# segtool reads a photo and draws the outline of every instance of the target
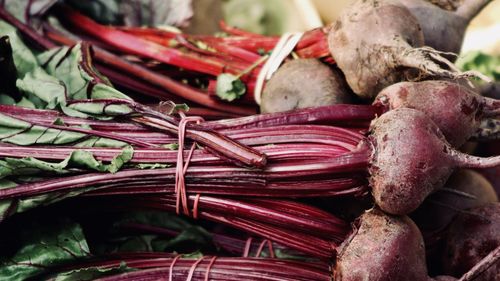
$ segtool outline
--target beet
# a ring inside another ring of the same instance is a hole
[[[439,275],[433,278],[428,277],[425,261],[425,254],[423,238],[419,230],[413,221],[406,216],[394,216],[386,214],[377,209],[371,209],[363,214],[354,224],[354,230],[338,248],[337,259],[333,270],[334,280],[339,281],[356,281],[360,280],[381,281],[392,280],[396,281],[403,280],[418,281],[422,280],[433,281],[452,281],[457,279],[452,276]],[[494,265],[500,258],[500,247],[493,246],[491,250],[486,250],[484,255],[478,259],[468,268],[461,275],[460,281],[483,280],[488,281],[498,279],[500,272]],[[483,270],[488,268],[493,265],[485,274]],[[467,252],[467,246],[460,248]],[[498,230],[495,239],[499,240]],[[498,226],[498,207],[496,213]]]
[[[340,71],[332,68],[315,59],[297,59],[284,63],[267,83],[263,91],[260,109],[262,113],[281,112],[295,109],[337,104],[347,104],[351,102],[351,93]]]
[[[482,175],[475,171],[467,169],[461,169],[453,173],[443,188],[438,190],[433,194],[427,198],[424,202],[411,216],[421,231],[423,235],[426,247],[427,266],[430,273],[441,273],[441,254],[444,250],[444,239],[447,227],[451,222],[455,216],[464,210],[480,206],[499,201],[492,186]]]
[[[491,203],[498,202],[498,198],[492,186],[485,177],[475,171],[467,169],[460,169],[453,174],[446,183],[444,189],[440,190],[429,197],[412,216],[419,227],[424,232],[436,232],[444,229],[461,210],[465,210],[471,208],[483,206]]]
[[[386,110],[403,107],[418,109],[426,114],[434,121],[446,138],[454,147],[458,147],[463,144],[472,136],[476,134],[479,128],[485,129],[482,121],[491,119],[485,119],[482,117],[496,117],[500,110],[500,102],[490,98],[483,97],[477,94],[469,87],[455,82],[442,80],[438,81],[432,81],[413,82],[400,82],[383,89],[378,95],[373,105],[383,106]]]
[[[459,53],[461,48],[466,28],[470,22],[491,0],[476,0],[454,1],[444,1],[448,4],[452,4],[447,7],[441,7],[432,3],[434,1],[416,0],[400,0],[418,20],[423,32],[424,36],[425,45],[440,51],[446,52]]]
[[[405,107],[416,109],[423,112],[431,118],[438,126],[448,141],[455,147],[459,147],[467,140],[476,133],[481,124],[483,117],[496,116],[500,103],[496,100],[483,97],[477,94],[470,88],[455,82],[442,80],[442,81],[402,82],[390,86],[382,90],[377,97],[374,105],[381,106],[388,110],[396,108]]]
[[[422,237],[416,225],[407,216],[399,217],[387,215],[376,209],[372,209],[361,216],[358,222],[359,226],[349,238],[340,246],[334,271],[334,280],[341,281],[368,280],[372,281],[401,280],[427,280],[427,271],[425,261],[424,245]]]
[[[450,226],[447,240],[446,251],[443,260],[445,273],[457,277],[462,275],[470,269],[496,248],[500,246],[500,203],[494,203],[477,208],[469,209],[469,212],[460,214]],[[475,279],[477,281],[496,280],[500,280],[500,263],[497,262]]]
[[[375,149],[369,168],[372,191],[376,204],[384,211],[393,214],[408,214],[417,208],[429,194],[442,187],[455,168],[485,168],[500,165],[500,157],[483,158],[467,155],[453,149],[439,129],[425,114],[417,110],[408,108],[398,108],[384,114],[372,122],[370,140]]]
[[[396,0],[358,0],[344,10],[340,17],[333,25],[329,32],[328,41],[330,52],[337,64],[344,74],[349,85],[356,94],[364,98],[373,98],[381,89],[397,82],[411,80],[420,80],[426,77],[442,77],[454,79],[478,74],[473,72],[459,73],[458,69],[449,61],[441,56],[440,52],[428,47],[424,47],[424,35],[417,19],[402,3]]]
[[[497,196],[500,196],[500,167],[494,167],[492,168],[486,169],[482,169],[481,172],[485,177],[489,179],[495,190],[497,194]]]

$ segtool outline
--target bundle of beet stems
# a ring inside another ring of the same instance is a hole
[[[81,40],[89,41],[95,45],[95,58],[97,68],[115,84],[133,92],[165,100],[170,100],[203,106],[192,111],[199,115],[215,118],[247,115],[257,113],[253,96],[257,77],[268,55],[278,43],[279,37],[267,37],[233,28],[221,23],[221,29],[229,35],[225,37],[191,35],[150,28],[120,27],[101,25],[67,6],[61,5],[51,10],[73,33],[69,34],[52,27],[48,21],[43,24],[43,35],[37,33],[27,25],[16,19],[5,10],[1,8],[0,17],[16,27],[40,47],[47,49],[59,45],[72,45]],[[294,49],[294,54],[301,58],[324,58],[327,62],[332,62],[328,49],[325,29],[314,29],[304,34]],[[243,98],[237,99],[230,103],[224,101],[216,95],[217,79],[222,74],[232,75],[244,88]]]
[[[330,214],[300,203],[275,199],[257,199],[256,197],[294,198],[299,197],[363,195],[367,190],[363,170],[367,164],[369,149],[356,147],[364,136],[358,132],[375,113],[376,109],[370,106],[343,105],[207,122],[198,125],[190,124],[185,128],[186,148],[193,141],[204,146],[193,150],[184,150],[182,157],[189,158],[185,176],[185,187],[180,189],[178,185],[179,151],[165,149],[162,145],[183,142],[178,129],[180,119],[155,112],[129,101],[111,100],[76,101],[74,102],[126,104],[138,110],[134,114],[109,121],[84,119],[65,116],[55,111],[30,109],[13,106],[2,106],[2,116],[30,124],[16,133],[2,136],[0,155],[6,159],[32,157],[39,160],[61,162],[77,150],[89,152],[99,161],[111,162],[124,148],[100,147],[75,148],[69,143],[59,145],[48,143],[28,146],[16,145],[16,138],[35,129],[75,132],[89,136],[118,140],[133,146],[133,155],[128,162],[131,166],[111,174],[74,169],[63,175],[44,174],[40,180],[27,183],[18,182],[18,186],[0,191],[0,199],[12,200],[3,218],[16,212],[18,201],[53,194],[50,199],[70,197],[72,191],[76,195],[88,197],[103,197],[108,208],[130,207],[159,209],[207,219],[226,224],[251,232],[317,257],[327,258],[332,256],[335,244],[341,241],[350,228],[346,223]],[[350,118],[350,127],[344,128],[313,124],[338,122]],[[166,165],[166,167],[146,170],[132,167],[140,164]],[[54,125],[54,120],[60,120],[65,126]],[[236,197],[225,198],[220,195]]]
[[[131,254],[117,254],[99,258],[58,269],[64,271],[73,269],[98,268],[104,269],[116,267],[125,262],[130,267],[137,269],[137,271],[100,278],[95,280],[187,280],[277,280],[325,281],[330,280],[329,264],[322,262],[307,262],[273,259],[239,258],[208,256],[198,259],[184,258],[170,254],[160,253],[133,253]]]
[[[333,257],[337,243],[342,241],[349,229],[346,223],[329,214],[296,202],[255,198],[260,197],[296,197],[358,195],[367,191],[366,176],[370,172],[372,192],[378,205],[387,212],[405,214],[415,209],[432,190],[425,189],[441,187],[430,183],[434,178],[448,177],[454,166],[471,167],[487,167],[499,165],[499,158],[482,159],[460,153],[443,141],[438,129],[417,111],[394,110],[384,114],[373,124],[370,139],[352,129],[321,125],[285,125],[292,120],[296,124],[307,124],[319,116],[315,121],[333,119],[328,113],[347,106],[334,106],[236,119],[195,124],[185,123],[190,117],[180,119],[159,113],[129,100],[74,100],[72,104],[92,104],[101,108],[104,115],[109,114],[115,118],[110,121],[103,121],[66,117],[53,111],[25,109],[13,106],[4,106],[3,115],[16,130],[3,136],[3,148],[1,153],[7,164],[14,163],[10,177],[14,176],[15,186],[0,190],[0,199],[9,204],[4,217],[26,207],[21,204],[30,198],[38,200],[40,204],[76,196],[105,198],[105,205],[111,208],[130,207],[159,209],[227,224],[256,234],[311,255],[323,258]],[[81,149],[67,146],[70,142],[56,144],[42,141],[54,134],[61,136],[65,132],[75,132],[83,135],[109,139],[126,143],[135,147],[122,169],[111,174],[91,171],[77,166],[68,168],[62,173],[44,173],[41,178],[28,182],[15,178],[16,173],[24,172],[15,168],[24,168],[11,159],[33,156],[37,160],[65,161],[75,151],[88,151],[98,160],[114,162],[123,149],[90,147]],[[23,135],[39,131],[34,145],[23,147],[19,141]],[[424,144],[428,152],[421,154],[399,154],[403,143],[408,151],[419,151]],[[203,146],[197,150],[194,142],[189,151],[184,150],[184,137]],[[134,164],[172,165],[152,169],[134,168]],[[437,165],[441,168],[430,174],[422,170],[420,165]],[[170,152],[158,145],[176,142],[179,150]],[[128,106],[125,114],[111,110],[113,105]],[[363,115],[375,108],[368,106],[356,106]],[[394,179],[404,179],[406,175],[413,175],[400,182],[401,188],[394,190]],[[402,166],[387,164],[393,161],[410,161]],[[308,112],[308,119],[300,121],[303,112]],[[64,125],[53,125],[56,119]],[[405,128],[400,124],[415,124]]]

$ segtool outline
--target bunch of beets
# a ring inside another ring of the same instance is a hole
[[[499,175],[500,157],[493,152],[500,135],[500,101],[477,94],[477,79],[491,80],[477,71],[462,72],[452,63],[461,47],[466,25],[491,1],[483,0],[356,0],[343,11],[336,23],[304,33],[270,79],[260,80],[267,61],[283,48],[280,37],[255,34],[222,24],[223,36],[192,35],[150,27],[110,26],[97,21],[69,1],[55,1],[34,15],[37,1],[29,1],[24,16],[15,15],[6,4],[0,11],[0,70],[5,76],[0,86],[0,280],[330,280],[341,281],[370,280],[500,280],[500,186],[493,186],[483,175]]]

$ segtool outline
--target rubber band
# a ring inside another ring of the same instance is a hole
[[[267,239],[264,239],[260,244],[257,250],[255,257],[260,257],[260,256],[263,251],[263,249],[266,243],[267,243],[269,251],[269,257],[274,258],[275,258],[274,250],[271,241]]]
[[[199,200],[201,195],[200,194],[196,194],[193,205],[193,209],[192,210],[193,216],[192,216],[194,219],[198,219],[198,210]]]
[[[270,258],[274,258],[276,257],[274,251],[272,243],[269,239],[268,241],[269,256]]]
[[[246,241],[245,247],[244,248],[243,257],[248,257],[251,249],[251,246],[253,238],[251,237],[249,237]]]
[[[177,261],[181,256],[182,255],[177,255],[172,261],[172,262],[169,269],[169,281],[173,281],[173,270],[174,266]]]
[[[300,40],[304,33],[284,33],[281,37],[272,51],[270,56],[264,65],[261,69],[257,77],[256,84],[254,92],[254,98],[256,103],[260,106],[262,92],[265,81],[269,80],[273,74],[294,49]]]
[[[217,258],[217,256],[213,256],[215,257],[212,257],[208,265],[207,264],[207,269],[206,269],[204,281],[209,281],[209,277],[210,271],[215,262],[215,261]]]
[[[203,261],[204,257],[202,255],[202,257],[195,261],[191,267],[189,271],[188,275],[186,279],[186,281],[192,281],[193,276],[197,266]]]
[[[183,112],[179,112],[181,119],[178,125],[178,148],[175,181],[176,205],[176,213],[180,215],[180,210],[181,206],[185,215],[189,216],[191,214],[189,212],[188,201],[185,183],[185,174],[187,170],[195,148],[197,143],[193,143],[187,157],[186,161],[184,161],[184,149],[185,133],[187,124],[191,122],[195,122],[198,124],[204,120],[203,118],[195,116],[186,117]]]
[[[266,239],[264,239],[259,245],[259,246],[255,255],[255,257],[260,257],[261,254],[263,250],[264,246],[268,240]]]

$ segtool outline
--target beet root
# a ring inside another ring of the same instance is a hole
[[[496,115],[496,108],[500,106],[497,101],[479,96],[470,88],[451,81],[432,81],[413,82],[403,82],[392,85],[382,90],[378,95],[374,105],[382,106],[387,110],[403,107],[416,109],[423,112],[433,120],[440,129],[447,139],[454,147],[458,147],[475,134],[480,127],[483,116],[492,116]]]
[[[480,75],[475,72],[466,72],[462,73],[449,61],[441,56],[440,52],[428,47],[424,47],[424,35],[421,29],[417,18],[400,2],[396,0],[358,0],[344,10],[329,32],[328,39],[330,52],[337,64],[344,74],[349,85],[356,94],[364,98],[373,98],[383,88],[400,81],[419,80],[426,77],[455,79],[461,77],[466,77]]]
[[[470,209],[468,213],[461,213],[450,226],[446,249],[444,259],[444,269],[447,274],[458,277],[465,273],[479,262],[492,251],[500,246],[500,203],[494,203],[481,207]],[[477,281],[487,281],[500,280],[500,262],[497,262],[473,280]]]
[[[346,104],[351,102],[351,97],[352,93],[347,85],[343,76],[339,71],[328,66],[316,59],[297,59],[284,63],[267,83],[262,94],[262,99],[260,107],[262,113],[279,112],[302,108],[323,106],[323,105]]]
[[[425,262],[424,245],[422,237],[416,225],[406,216],[398,217],[387,215],[377,209],[373,209],[362,215],[359,220],[359,228],[340,246],[334,271],[334,281],[351,281],[366,280],[375,281],[398,280],[427,280],[427,271]]]
[[[454,1],[446,1],[447,7],[442,7],[438,6],[440,3],[433,4],[432,1],[420,0],[400,0],[418,20],[423,32],[424,36],[425,45],[440,51],[446,52],[459,53],[463,42],[465,31],[469,23],[491,0],[476,0]]]
[[[486,168],[500,165],[500,157],[481,158],[464,154],[452,148],[443,135],[436,124],[422,112],[408,108],[399,108],[388,112],[372,122],[370,139],[374,149],[369,169],[372,192],[375,202],[382,210],[391,214],[407,214],[415,210],[430,193],[442,187],[455,168]]]
[[[423,233],[436,233],[446,228],[456,215],[467,209],[483,206],[492,203],[498,202],[498,198],[493,187],[484,176],[473,170],[465,169],[461,169],[452,174],[452,175],[446,183],[444,188],[433,194],[428,198],[412,216],[412,217]]]
[[[426,247],[426,256],[428,269],[431,274],[441,272],[441,257],[444,250],[444,237],[448,226],[456,215],[470,208],[482,206],[499,201],[492,186],[485,177],[473,170],[467,169],[460,169],[451,175],[443,188],[430,195],[416,211],[411,214],[411,217],[418,226],[423,235]]]

